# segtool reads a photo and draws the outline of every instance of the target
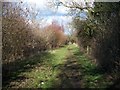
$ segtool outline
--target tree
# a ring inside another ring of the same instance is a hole
[[[84,49],[82,50],[85,51],[87,50],[91,53],[87,53],[92,55],[89,56],[91,56],[97,60],[98,66],[106,70],[109,70],[118,68],[120,66],[119,62],[120,63],[118,58],[120,57],[119,54],[120,47],[119,38],[120,38],[119,26],[120,18],[119,20],[120,7],[120,3],[100,3],[96,2],[95,4],[95,8],[94,6],[93,11],[89,11],[88,16],[86,20],[79,20],[81,19],[77,16],[74,18],[73,23],[74,28],[77,30],[78,41],[80,46]],[[89,45],[89,49],[88,47]],[[88,50],[90,49],[90,51]]]
[[[84,2],[84,4],[79,3],[81,2],[69,1],[60,1],[56,3],[53,4],[56,5],[62,5],[71,9],[69,10],[75,13],[75,16],[72,23],[74,28],[76,29],[77,33],[78,40],[79,44],[83,49],[83,51],[85,51],[90,52],[87,54],[92,54],[89,56],[91,56],[97,60],[98,65],[106,70],[111,69],[118,68],[120,65],[119,58],[118,60],[120,53],[120,45],[119,41],[120,37],[119,27],[120,19],[120,3],[112,3],[94,2],[94,4]],[[83,20],[79,17],[79,15],[82,11],[86,12],[87,18]],[[93,6],[94,5],[94,8]]]
[[[51,48],[59,47],[60,46],[65,43],[66,39],[66,37],[64,33],[64,29],[62,25],[61,27],[56,21],[53,21],[52,24],[51,24],[46,27],[45,28],[45,32],[49,33],[47,34],[48,42]]]
[[[108,70],[114,69],[118,69],[119,71],[120,63],[120,62],[118,58],[120,57],[120,41],[119,43],[120,37],[120,33],[119,28],[120,30],[119,25],[120,21],[119,17],[120,18],[119,12],[120,14],[120,3],[117,3],[114,2],[110,3],[95,3],[94,11],[93,15],[96,20],[97,24],[100,27],[95,31],[97,32],[96,41],[93,47],[94,47],[93,52],[96,59],[97,57],[97,60],[100,66],[105,69]]]
[[[32,55],[42,50],[46,48],[42,46],[46,46],[45,38],[42,37],[41,34],[40,30],[39,25],[34,22],[33,23],[29,23],[31,22],[31,18],[27,15],[31,15],[31,12],[30,12],[28,7],[23,5],[25,4],[21,2],[3,2],[3,7],[2,18],[3,22],[2,27],[3,43],[3,49],[2,47],[3,55],[3,63],[10,63],[16,61],[18,59],[22,59]],[[32,27],[33,25],[35,26],[34,28]],[[25,7],[22,7],[23,6]]]

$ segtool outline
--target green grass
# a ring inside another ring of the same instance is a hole
[[[9,77],[9,80],[5,81],[5,85],[2,86],[5,87],[18,87],[35,88],[48,88],[52,86],[51,83],[55,78],[56,76],[59,72],[59,70],[54,69],[54,67],[60,64],[64,63],[65,59],[64,59],[67,53],[67,48],[66,48],[67,46],[64,47],[59,49],[49,51],[48,53],[41,53],[40,55],[36,55],[33,57],[27,59],[20,62],[15,62],[17,66],[11,67],[14,68],[13,72],[10,72],[8,76],[6,74],[6,78]],[[21,79],[20,77],[22,77],[22,81]],[[24,76],[25,78],[25,79],[23,78]]]
[[[8,76],[6,74],[6,77],[9,77],[9,81],[8,79],[4,84],[3,87],[12,87],[19,88],[17,87],[28,88],[44,88],[63,87],[74,87],[78,86],[84,88],[82,87],[91,88],[105,88],[112,83],[108,80],[106,79],[105,74],[100,71],[96,69],[96,65],[92,63],[93,62],[82,53],[80,52],[79,48],[74,45],[69,45],[58,49],[52,50],[46,53],[43,53],[39,54],[27,59],[16,63],[18,63],[16,67],[14,68],[13,72],[10,72]],[[76,84],[78,83],[82,83],[80,85]],[[77,78],[78,80],[75,79]]]
[[[113,83],[107,79],[106,75],[107,74],[98,69],[96,65],[93,63],[91,59],[87,58],[88,57],[81,52],[79,52],[81,51],[77,49],[79,48],[73,47],[74,49],[73,48],[72,53],[74,53],[74,56],[73,56],[81,66],[81,73],[84,75],[82,77],[83,87],[88,88],[106,88]]]
[[[25,75],[28,77],[33,77],[34,78],[32,83],[29,83],[29,86],[28,83],[26,87],[37,87],[44,88],[48,88],[52,87],[52,83],[51,83],[55,78],[56,76],[59,72],[59,70],[55,70],[54,67],[57,65],[64,63],[64,61],[65,55],[67,51],[66,47],[62,48],[54,50],[54,54],[52,50],[50,53],[51,53],[55,56],[52,58],[47,58],[43,60],[45,60],[42,66],[38,67],[37,71],[34,70],[34,69],[30,72]]]

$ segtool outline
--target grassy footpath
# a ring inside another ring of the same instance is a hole
[[[4,81],[4,83],[3,87],[7,87],[24,88],[50,88],[54,87],[58,88],[70,88],[68,87],[74,88],[78,87],[79,88],[105,88],[109,86],[109,85],[113,83],[108,79],[107,80],[106,74],[103,73],[96,69],[95,63],[94,65],[91,60],[90,60],[83,54],[79,51],[78,47],[77,47],[74,45],[69,45],[58,49],[52,50],[46,53],[43,53],[30,58],[22,62],[19,62],[18,66],[15,67],[17,68],[6,77],[10,78],[6,81]]]
[[[4,75],[3,86],[4,87],[8,87],[6,88],[10,87],[17,88],[19,87],[24,88],[40,88],[38,87],[44,88],[48,88],[52,86],[51,84],[53,83],[51,83],[55,78],[55,77],[59,72],[59,70],[54,70],[54,68],[56,65],[63,64],[65,60],[66,59],[64,59],[67,53],[67,46],[64,47],[59,49],[49,51],[49,52],[42,53],[38,55],[35,55],[35,56],[19,62],[15,62],[15,67],[13,63],[12,67],[13,65],[12,73],[11,71],[8,75],[6,74]]]

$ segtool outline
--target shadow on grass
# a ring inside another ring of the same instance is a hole
[[[92,84],[87,83],[86,86],[87,87],[92,87],[89,85],[93,85],[93,89],[94,87],[99,88],[104,88],[108,89],[113,88],[120,88],[120,73],[118,72],[114,74],[112,78],[114,79],[111,80],[109,76],[113,73],[111,72],[106,72],[106,70],[105,70],[94,65],[95,64],[91,65],[91,62],[89,59],[90,62],[87,62],[88,60],[86,59],[85,61],[85,57],[82,58],[81,56],[85,55],[84,54],[79,52],[79,51],[73,54],[76,55],[76,59],[78,60],[82,59],[84,62],[83,61],[82,68],[82,73],[83,73],[85,77],[83,78],[87,78],[86,79],[85,83],[87,80],[87,82],[91,82],[90,81],[94,83]],[[84,65],[85,62],[87,63],[85,64]],[[116,78],[118,79],[115,79]]]
[[[117,74],[115,78],[114,76],[113,84],[112,84],[106,88],[110,89],[119,88],[120,90],[120,73],[115,73]]]
[[[65,61],[65,64],[61,65],[63,64],[56,66],[56,69],[60,69],[60,71],[59,75],[56,76],[58,77],[56,77],[58,81],[54,81],[53,83],[53,87],[56,88],[80,88],[81,86],[81,81],[80,83],[81,79],[80,65],[78,64],[77,63],[74,59],[72,59],[72,57],[68,59],[66,63]],[[71,58],[72,60],[70,60]]]
[[[45,64],[43,63],[47,61],[53,57],[53,54],[51,54],[47,52],[43,52],[41,53],[36,55],[23,60],[17,60],[13,62],[7,64],[3,64],[2,67],[2,77],[3,75],[2,80],[2,85],[3,87],[7,87],[10,83],[11,81],[22,80],[26,79],[28,78],[22,75],[19,75],[24,72],[28,72],[34,68],[38,66],[36,65],[40,65]],[[46,61],[44,61],[45,59]]]
[[[66,56],[66,62],[63,64],[56,66],[56,69],[60,69],[61,72],[59,74],[56,78],[58,79],[55,81],[53,81],[53,87],[58,88],[85,88],[87,87],[88,88],[93,86],[89,86],[92,85],[94,86],[92,87],[100,87],[102,86],[98,86],[101,84],[98,83],[100,79],[101,79],[101,76],[105,73],[99,69],[94,65],[92,65],[90,59],[88,62],[88,59],[82,54],[84,53],[82,53],[77,50],[76,51],[71,49],[69,52],[70,52],[70,54],[67,58]],[[95,84],[97,83],[99,84],[97,85]],[[97,82],[95,81],[98,80]],[[91,83],[92,81],[92,84]]]
[[[120,79],[116,79],[118,80],[115,80],[113,84],[107,88],[110,89],[119,88],[120,90]]]

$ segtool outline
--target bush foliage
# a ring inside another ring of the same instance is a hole
[[[29,15],[33,12],[30,12],[29,8],[26,8],[26,10],[23,9],[26,7],[22,7],[22,3],[5,3],[4,1],[3,6],[3,10],[2,15],[3,13],[2,20],[3,20],[2,24],[3,42],[3,49],[2,47],[3,55],[3,64],[9,63],[19,59],[20,60],[40,52],[43,51],[55,48],[60,46],[64,44],[65,44],[66,38],[65,34],[64,33],[64,29],[62,25],[60,25],[55,21],[53,21],[53,23],[49,25],[44,27],[45,28],[39,28],[39,25],[34,25],[37,27],[33,27],[33,26],[35,23],[36,22],[29,23],[32,21],[29,17]]]
[[[84,20],[80,20],[80,18],[79,17],[75,17],[73,21],[73,25],[74,27],[77,31],[78,43],[83,52],[87,52],[91,57],[95,58],[98,65],[99,66],[103,68],[104,70],[119,69],[120,65],[120,33],[119,29],[120,17],[120,3],[100,3],[96,2],[95,5],[95,6],[91,12],[89,10],[89,14],[90,13],[88,18]]]

